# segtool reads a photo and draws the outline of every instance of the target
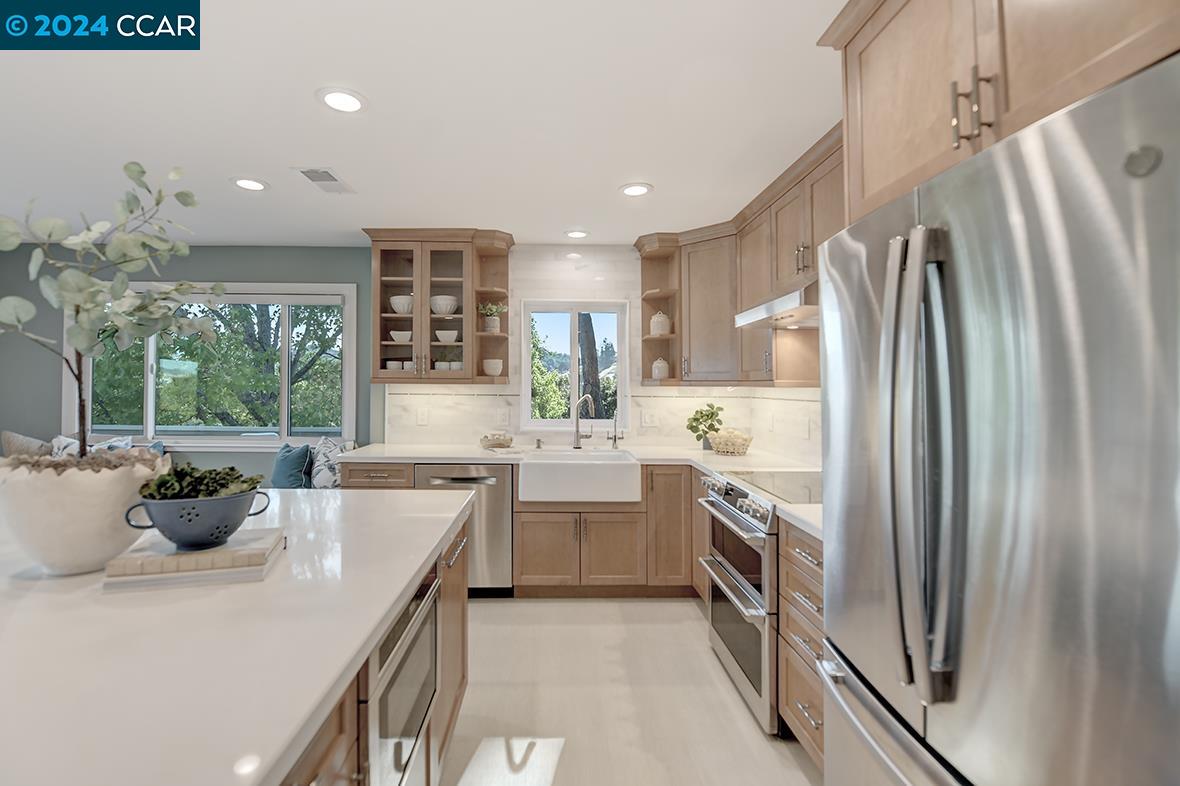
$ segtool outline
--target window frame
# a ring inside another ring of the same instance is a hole
[[[576,383],[580,358],[576,315],[580,312],[614,313],[618,321],[616,352],[616,409],[618,429],[629,429],[630,397],[629,350],[629,302],[625,300],[591,300],[527,299],[521,301],[521,429],[529,431],[564,430],[573,429],[574,420],[572,416],[579,387]],[[532,418],[531,338],[531,316],[536,313],[568,312],[570,324],[570,418],[537,421]],[[590,424],[613,424],[615,419],[593,418],[581,418],[580,422]]]
[[[158,338],[154,336],[147,339],[144,354],[144,373],[143,434],[132,435],[133,445],[144,445],[161,440],[168,450],[208,452],[272,452],[284,443],[296,445],[314,445],[320,437],[291,436],[290,431],[290,348],[291,326],[289,316],[291,306],[339,305],[343,308],[341,344],[342,354],[342,386],[341,441],[351,442],[356,440],[356,342],[357,326],[356,317],[357,285],[349,283],[225,283],[225,295],[215,298],[219,304],[267,303],[280,306],[280,326],[279,421],[278,435],[265,434],[228,437],[191,434],[156,434],[155,413],[155,363]],[[76,434],[78,429],[76,385],[72,376],[63,367],[62,380],[62,434]],[[88,406],[92,406],[93,360],[87,359],[83,366],[83,388]],[[165,288],[175,282],[131,282],[132,289]],[[94,432],[91,412],[89,441],[107,439],[114,435]],[[202,303],[211,299],[207,294],[182,298],[185,302]],[[69,312],[63,317],[63,336],[72,322]],[[209,289],[212,284],[196,284],[203,289]]]

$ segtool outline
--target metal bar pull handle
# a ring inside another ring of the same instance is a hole
[[[443,477],[431,477],[429,480],[430,485],[436,486],[497,485],[498,480],[495,476]]]
[[[896,429],[893,460],[895,471],[898,561],[903,626],[913,679],[920,699],[927,705],[935,701],[933,682],[929,666],[928,638],[929,624],[925,594],[925,572],[926,472],[923,447],[919,447],[920,434],[924,436],[925,424],[920,377],[924,376],[922,328],[921,320],[926,272],[926,258],[930,234],[926,227],[920,225],[911,230],[898,314],[896,359],[897,391],[894,403],[894,422]]]
[[[969,94],[960,92],[958,80],[955,80],[950,83],[950,121],[952,149],[959,150],[964,137],[961,131],[959,117],[959,103],[961,98],[970,96]]]
[[[880,405],[878,412],[878,464],[880,471],[878,514],[882,547],[885,612],[888,618],[887,630],[896,634],[890,648],[896,677],[902,685],[912,682],[910,663],[906,650],[902,619],[897,560],[895,496],[895,477],[893,458],[897,315],[903,263],[908,243],[906,237],[896,236],[890,241],[887,260],[878,373],[878,394]]]
[[[982,137],[982,127],[993,127],[994,123],[990,121],[983,121],[981,114],[980,83],[984,82],[989,84],[993,81],[991,77],[980,77],[978,65],[973,65],[971,73],[972,82],[969,96],[972,124],[971,139]]]
[[[934,521],[927,530],[935,560],[926,583],[934,588],[931,594],[930,669],[948,676],[955,668],[955,644],[958,639],[960,585],[963,577],[964,547],[961,528],[958,524],[958,499],[964,489],[963,465],[956,453],[956,434],[962,433],[957,391],[962,389],[956,358],[951,351],[951,336],[947,314],[945,272],[943,264],[927,263],[925,272],[927,296],[924,303],[925,340],[927,357],[926,429],[928,465],[932,476],[927,492]]]
[[[823,722],[813,717],[809,711],[811,708],[809,704],[795,700],[795,706],[814,730],[818,730],[822,728]]]

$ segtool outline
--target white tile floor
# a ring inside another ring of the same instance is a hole
[[[514,600],[472,600],[470,609],[470,677],[466,697],[444,765],[443,786],[716,786],[736,784],[763,786],[821,786],[822,778],[798,744],[768,737],[761,732],[708,645],[706,622],[696,600]]]

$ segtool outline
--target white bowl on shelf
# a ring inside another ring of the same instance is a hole
[[[386,360],[384,365],[387,370],[400,370],[403,368],[402,361],[398,360]]]
[[[412,331],[406,330],[392,330],[388,332],[391,340],[400,344],[407,344],[411,342],[412,338]]]
[[[482,362],[482,369],[484,374],[491,377],[498,377],[503,371],[503,359],[487,359]]]
[[[413,309],[414,297],[411,295],[397,295],[389,298],[390,305],[394,313],[401,314],[411,314]]]
[[[459,303],[457,296],[447,295],[436,295],[429,298],[429,303],[432,313],[439,315],[450,315],[456,313]]]
[[[456,342],[459,332],[458,330],[436,330],[435,332],[439,341],[446,343],[452,343]]]

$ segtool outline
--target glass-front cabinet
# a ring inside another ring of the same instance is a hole
[[[513,238],[506,233],[486,230],[366,230],[372,239],[374,337],[371,375],[373,383],[413,382],[504,383],[507,377],[499,377],[507,363],[507,325],[490,333],[478,320],[477,298],[507,303],[507,257]],[[500,359],[491,378],[483,368],[488,358]]]

